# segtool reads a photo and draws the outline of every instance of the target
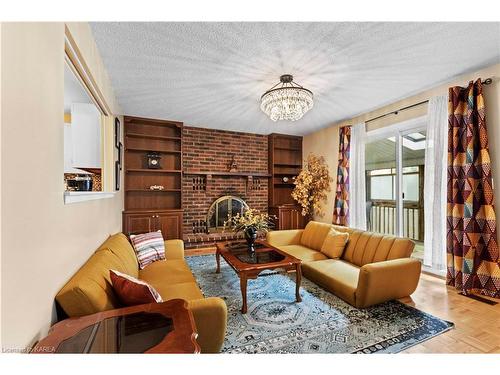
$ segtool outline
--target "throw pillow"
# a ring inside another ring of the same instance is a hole
[[[347,242],[349,238],[349,233],[345,233],[334,230],[336,229],[331,228],[325,239],[321,248],[321,252],[330,258],[334,259],[339,258],[343,255],[344,249]]]
[[[113,288],[118,298],[124,305],[129,306],[155,302],[159,303],[163,301],[158,292],[150,285],[144,281],[137,279],[133,277],[114,270],[110,270],[110,276]]]
[[[136,235],[130,235],[130,239],[135,250],[139,265],[139,269],[143,269],[148,265],[156,261],[165,259],[165,251],[164,240],[160,230],[156,232],[153,232]]]

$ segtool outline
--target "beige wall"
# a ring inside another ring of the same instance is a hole
[[[1,88],[2,76],[2,31],[3,25],[0,21],[0,348],[2,348],[2,323],[1,325],[2,317],[2,300],[1,296],[2,284],[1,270],[2,248],[1,244],[2,240],[2,217],[1,213],[2,207],[2,198],[1,200],[2,192],[2,167],[1,169],[2,161],[1,145],[2,139],[2,120],[1,122],[2,114],[2,92]]]
[[[321,221],[328,222],[332,221],[338,159],[338,126],[355,124],[378,116],[428,99],[438,95],[446,95],[450,86],[459,85],[464,86],[471,80],[478,78],[493,78],[493,84],[483,86],[486,105],[486,119],[488,127],[494,184],[496,186],[500,186],[500,63],[472,73],[463,75],[443,84],[415,95],[348,120],[337,123],[316,132],[304,136],[303,151],[304,159],[310,152],[326,157],[331,174],[334,179],[331,191],[328,195],[328,200],[324,206],[325,216],[315,218]],[[423,105],[401,112],[397,115],[391,115],[367,124],[367,131],[372,130],[426,114],[427,106]],[[500,206],[500,191],[497,191],[496,198],[497,211]],[[499,227],[500,231],[500,221],[498,221]]]
[[[121,230],[121,214],[123,198],[120,192],[110,199],[97,200],[67,205],[63,204],[63,77],[65,24],[60,23],[3,23],[1,34],[1,118],[2,136],[1,140],[2,206],[1,301],[2,348],[22,349],[46,334],[54,315],[54,295],[108,235]],[[70,24],[69,28],[104,96],[113,113],[120,113],[109,80],[87,24]]]
[[[330,170],[330,176],[332,177],[333,181],[331,185],[331,190],[327,195],[327,201],[325,205],[323,205],[323,216],[318,216],[314,219],[325,222],[331,222],[332,220],[336,182],[337,176],[338,154],[339,132],[339,126],[332,126],[307,135],[303,139],[303,157],[305,162],[308,155],[311,153],[324,156],[326,162]]]

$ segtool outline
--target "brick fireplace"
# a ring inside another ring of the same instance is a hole
[[[233,233],[222,233],[218,230],[207,234],[205,225],[209,208],[218,198],[228,195],[240,198],[251,208],[264,212],[268,212],[268,136],[253,134],[192,127],[185,126],[183,130],[183,167],[184,175],[182,185],[184,214],[183,218],[184,240],[187,248],[211,246],[217,241],[234,238]]]

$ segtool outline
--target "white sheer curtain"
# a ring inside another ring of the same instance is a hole
[[[447,161],[448,113],[447,115],[448,97],[445,95],[431,98],[428,105],[428,113],[427,138],[425,154],[424,197],[425,230],[424,235],[424,265],[438,271],[446,269],[446,217],[447,195]]]
[[[360,123],[352,126],[351,131],[350,157],[349,164],[350,168],[349,173],[349,227],[366,230],[366,204],[365,171],[365,152],[366,134],[365,123]]]

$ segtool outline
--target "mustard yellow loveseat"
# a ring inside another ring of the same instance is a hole
[[[124,234],[119,233],[109,237],[77,272],[59,292],[56,297],[57,301],[67,315],[71,317],[87,315],[115,308],[120,307],[112,287],[108,270],[113,269],[146,281],[156,289],[165,301],[178,298],[186,300],[194,316],[198,334],[198,340],[202,353],[215,353],[220,351],[225,336],[227,319],[227,308],[225,302],[220,298],[214,297],[204,298],[189,267],[184,259],[184,243],[180,240],[171,240],[165,241],[166,260],[152,263],[143,270],[139,270],[136,256],[133,248]]]
[[[407,296],[415,292],[420,276],[421,264],[418,260],[409,258],[415,245],[412,240],[401,238],[311,221],[304,230],[294,230],[272,231],[267,234],[267,242],[293,256],[302,260],[302,271],[304,276],[356,307],[363,308],[390,300]],[[320,251],[327,235],[332,227],[339,232],[349,232],[349,238],[341,257],[337,259],[330,259]]]

